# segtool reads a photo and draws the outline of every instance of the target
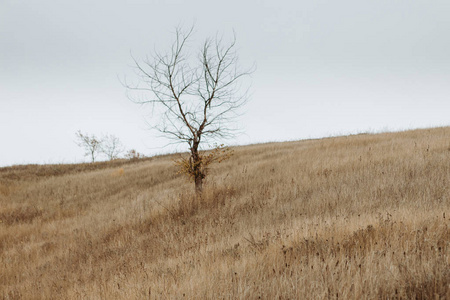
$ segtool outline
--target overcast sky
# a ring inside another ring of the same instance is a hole
[[[258,65],[252,77],[252,96],[240,120],[244,133],[228,144],[246,144],[258,142],[292,140],[353,133],[450,125],[450,0],[416,0],[266,1],[185,1],[47,0],[0,0],[0,166],[30,163],[67,163],[88,160],[74,141],[77,130],[99,135],[108,133],[118,136],[128,149],[134,148],[148,155],[173,151],[173,147],[163,147],[167,142],[148,129],[145,121],[150,111],[131,102],[118,78],[133,76],[131,54],[139,59],[155,49],[165,50],[171,45],[175,26],[197,24],[193,43],[200,45],[205,38],[219,34],[230,37],[235,30],[240,63],[244,66]]]

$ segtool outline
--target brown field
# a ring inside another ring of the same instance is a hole
[[[172,155],[131,162],[124,161],[76,165],[19,166],[0,169],[0,298],[8,299],[450,299],[450,127],[373,135],[360,135],[314,140],[237,147],[232,158],[214,167],[206,182],[203,200],[193,196],[193,184],[176,174]]]

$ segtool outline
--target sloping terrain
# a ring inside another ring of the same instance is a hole
[[[193,185],[177,174],[173,163],[174,155],[132,162],[124,161],[81,165],[19,166],[0,169],[0,297],[4,299],[314,299],[450,299],[450,127],[394,133],[353,136],[237,147],[232,158],[213,167],[201,199],[193,195]]]

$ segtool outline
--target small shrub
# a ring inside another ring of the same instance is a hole
[[[201,176],[203,180],[205,178],[208,172],[210,165],[215,162],[220,163],[229,158],[233,155],[233,151],[228,147],[227,147],[222,144],[217,146],[212,150],[207,152],[203,152],[199,154],[199,161],[193,163],[192,156],[186,157],[182,157],[174,162],[178,169],[178,174],[184,174],[190,179],[188,180],[194,181],[197,176]]]
[[[135,149],[131,149],[125,154],[125,158],[127,159],[134,160],[145,158],[145,155],[136,151]]]

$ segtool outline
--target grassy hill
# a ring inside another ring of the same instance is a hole
[[[237,147],[232,158],[214,167],[206,182],[203,200],[193,196],[193,185],[176,173],[172,155],[144,160],[75,165],[23,166],[0,168],[0,297],[4,299],[264,299],[381,299],[450,299],[450,127],[373,135],[360,135],[314,140]]]

